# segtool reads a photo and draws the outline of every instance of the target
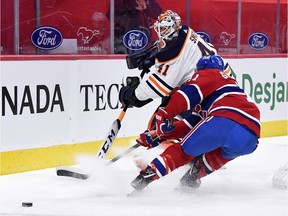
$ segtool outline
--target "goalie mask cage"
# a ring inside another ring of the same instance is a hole
[[[273,186],[282,189],[288,189],[288,162],[287,162],[277,170],[274,172],[272,180]]]

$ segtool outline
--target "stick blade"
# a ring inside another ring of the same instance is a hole
[[[78,179],[85,180],[89,178],[89,175],[84,173],[80,173],[82,172],[78,170],[78,169],[70,167],[65,166],[61,166],[56,168],[56,172],[57,176],[71,177],[74,178]]]

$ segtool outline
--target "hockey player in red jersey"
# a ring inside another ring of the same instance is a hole
[[[153,181],[168,174],[174,170],[188,163],[191,167],[181,179],[180,182],[182,186],[195,187],[199,187],[201,182],[201,178],[217,170],[230,161],[240,156],[250,154],[257,148],[258,140],[260,136],[260,114],[259,110],[255,104],[238,85],[234,79],[223,72],[224,66],[223,60],[220,56],[214,55],[207,55],[200,59],[197,65],[197,71],[188,82],[172,95],[171,99],[165,108],[159,108],[156,114],[156,120],[157,138],[152,138],[150,133],[141,134],[139,143],[146,147],[150,148],[155,146],[167,138],[180,137],[184,134],[186,134],[181,142],[170,146],[161,154],[157,157],[145,168],[140,173],[131,184],[136,190],[141,190]],[[188,110],[192,111],[190,117],[182,121],[182,124],[177,125],[169,121],[180,113]]]

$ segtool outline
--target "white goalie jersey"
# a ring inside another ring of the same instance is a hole
[[[150,73],[148,78],[146,81],[142,81],[135,91],[136,97],[140,100],[145,100],[151,98],[153,99],[161,97],[169,96],[173,89],[178,88],[186,82],[191,78],[195,71],[198,60],[205,55],[210,54],[217,54],[217,52],[213,45],[205,41],[196,33],[192,29],[187,26],[183,26],[179,32],[178,38],[174,41],[172,41],[163,48],[156,57],[155,64],[155,72]],[[230,68],[227,63],[227,73],[230,73]]]

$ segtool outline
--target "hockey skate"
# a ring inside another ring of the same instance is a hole
[[[138,176],[131,182],[131,185],[135,190],[140,191],[144,189],[149,184],[153,181],[159,178],[154,169],[150,166],[149,165],[146,169],[142,170]]]
[[[195,158],[196,159],[194,162],[194,160],[189,164],[190,168],[182,177],[180,180],[180,187],[198,188],[200,187],[201,183],[201,181],[197,174],[198,174],[200,170],[200,166],[199,165],[201,162],[202,161]]]

